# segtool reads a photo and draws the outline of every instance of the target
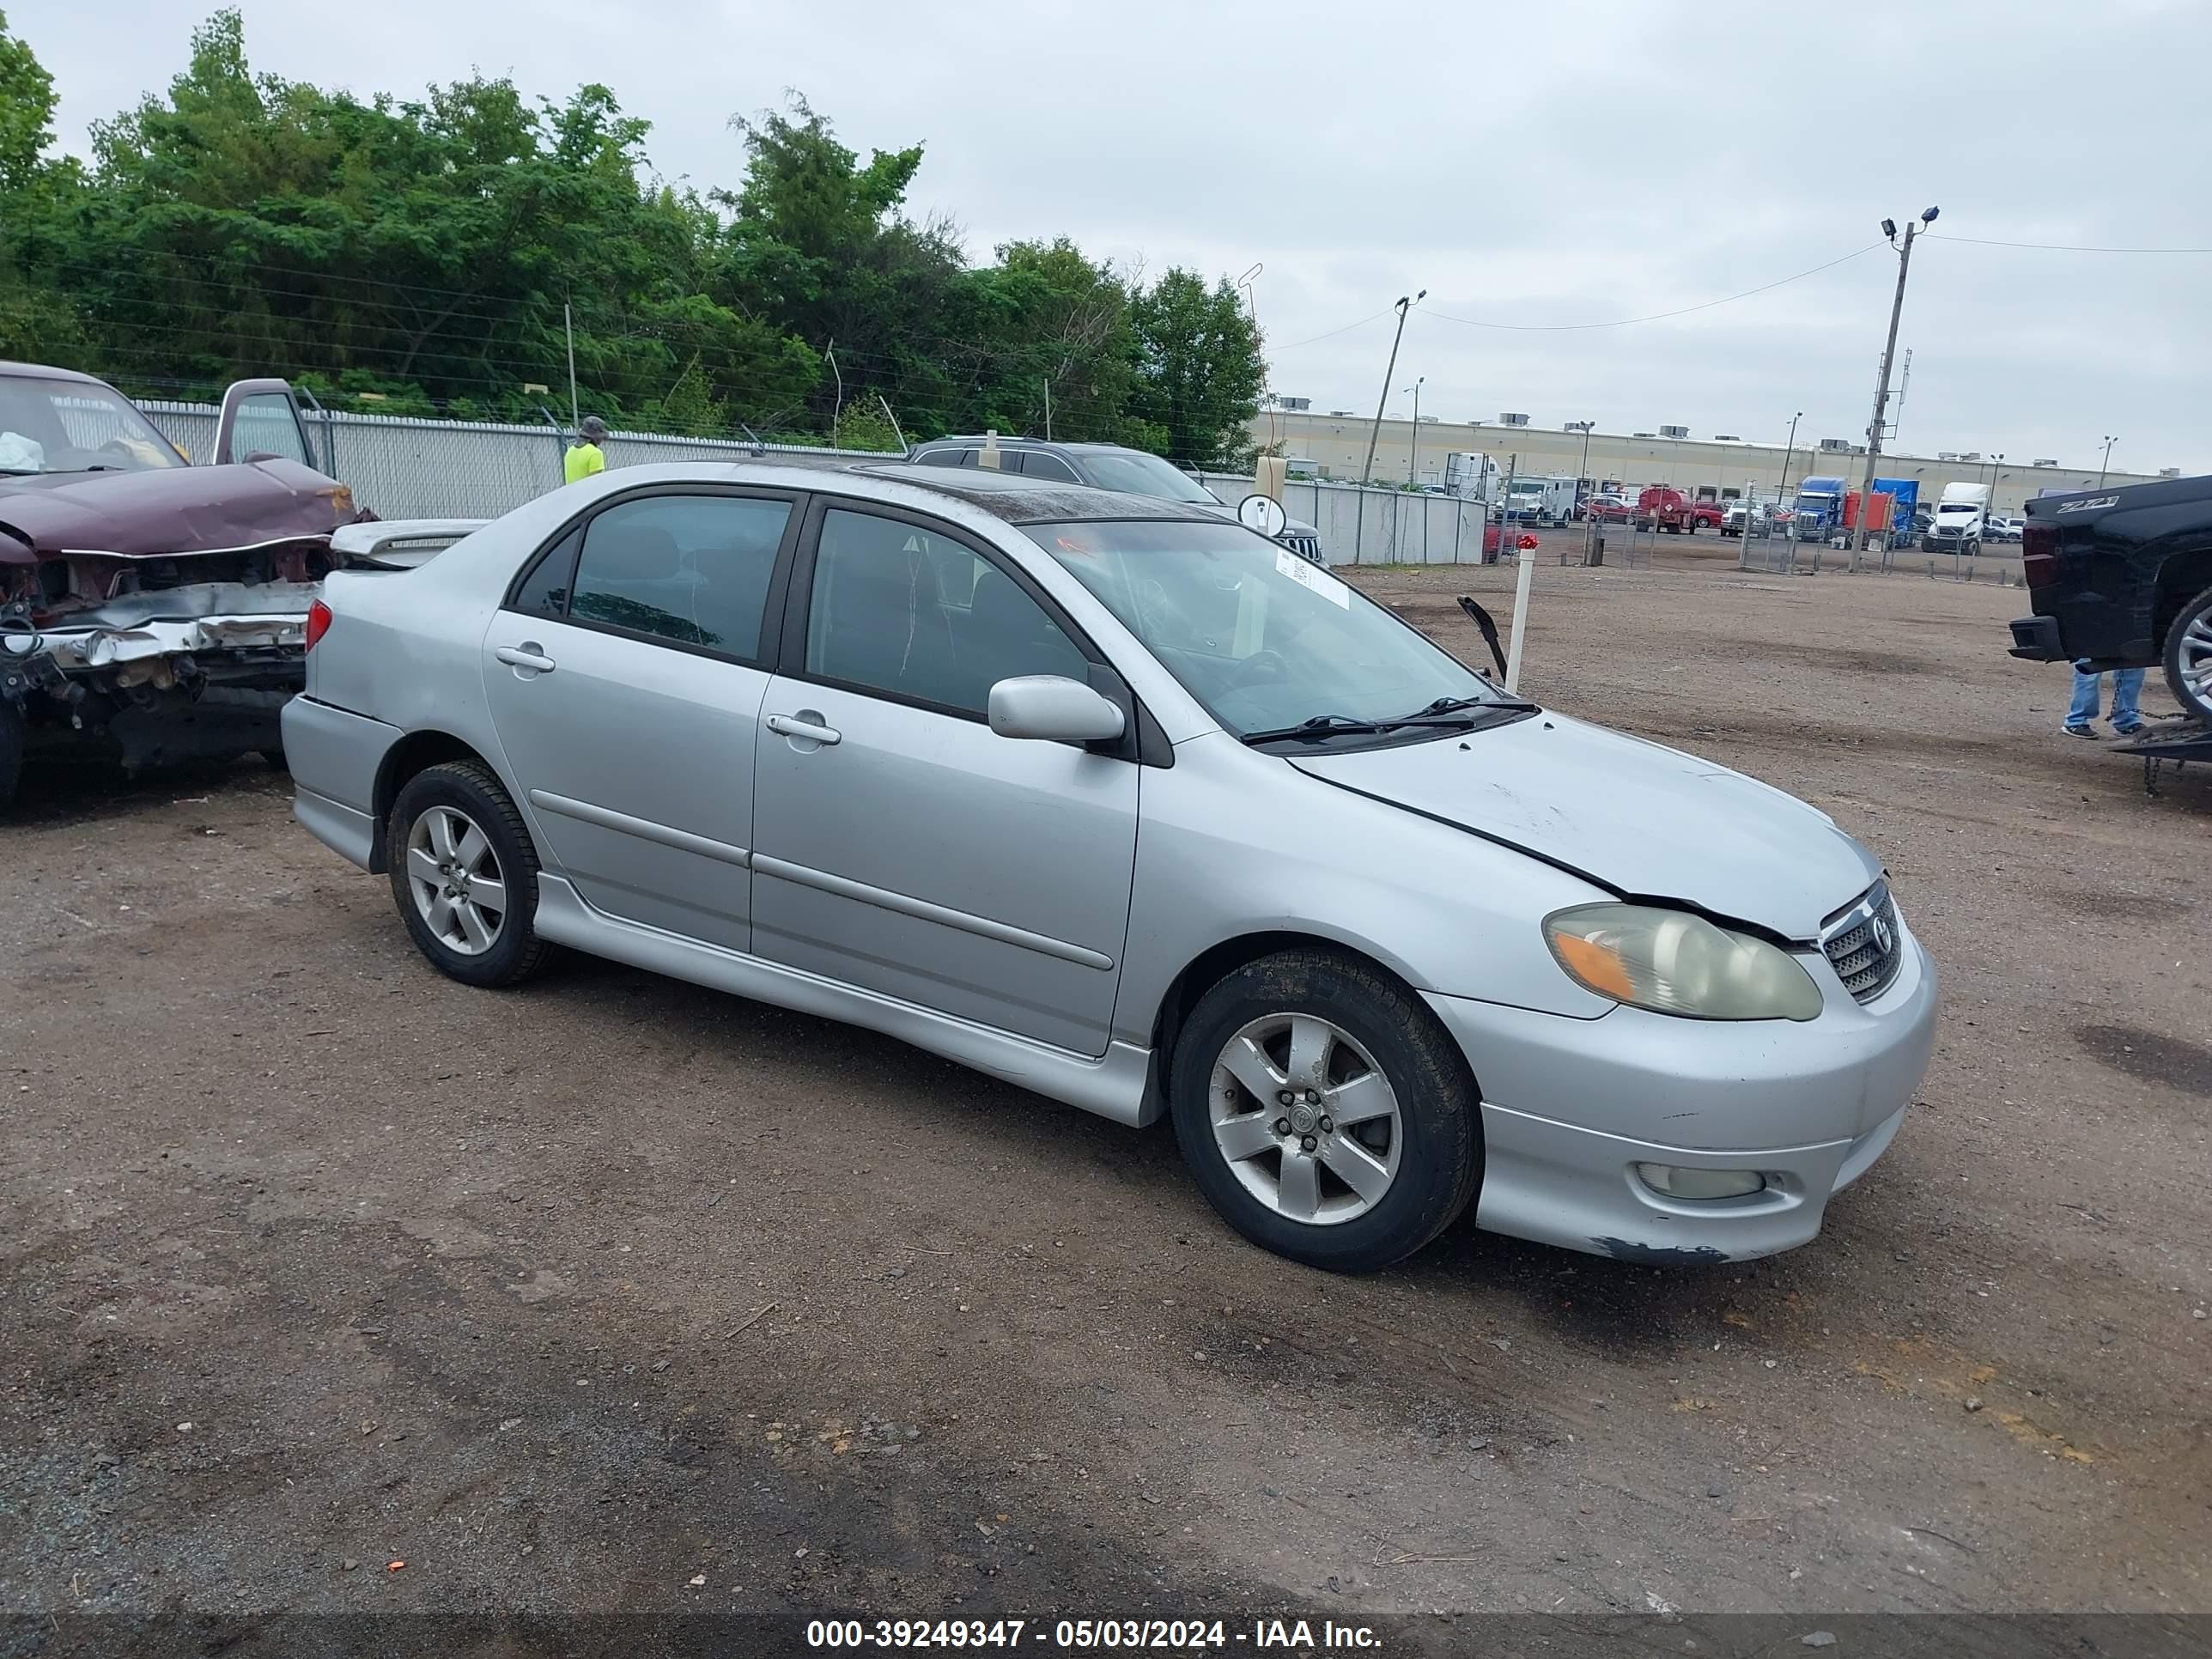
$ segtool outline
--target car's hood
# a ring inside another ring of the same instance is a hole
[[[1293,757],[1294,766],[1316,778],[1451,823],[1565,866],[1631,897],[1674,900],[1803,941],[1817,938],[1822,921],[1864,891],[1881,874],[1880,862],[1823,812],[1765,784],[1690,755],[1548,713],[1470,735],[1362,752]]]
[[[361,516],[347,487],[294,461],[276,460],[148,471],[0,477],[0,528],[44,558],[66,551],[89,551],[133,556],[210,551],[303,537],[321,536]]]
[[[1282,534],[1285,536],[1318,538],[1319,532],[1317,526],[1287,517]],[[1218,510],[1221,516],[1233,522],[1241,522],[1235,508],[1224,503],[1216,503],[1216,508],[1207,509],[1205,503],[1188,503],[1208,510]]]

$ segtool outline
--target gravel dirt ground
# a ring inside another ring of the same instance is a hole
[[[0,823],[0,1081],[9,1121],[0,1298],[0,1603],[9,1613],[374,1612],[874,1614],[1401,1613],[2073,1609],[2210,1612],[2212,1273],[2205,860],[2212,780],[2186,772],[2147,799],[2137,766],[2057,733],[2067,676],[2005,656],[2018,591],[1900,576],[1747,577],[1711,538],[1644,570],[1538,568],[1523,689],[1564,709],[1712,757],[1816,802],[1877,849],[1945,977],[1947,1005],[1926,1088],[1895,1146],[1807,1249],[1766,1262],[1655,1271],[1455,1230],[1407,1264],[1370,1279],[1334,1279],[1262,1255],[1218,1225],[1181,1171],[1170,1133],[1121,1130],[872,1036],[574,957],[520,994],[476,993],[439,977],[412,950],[387,892],[294,827],[285,781],[249,764],[137,783],[35,769]],[[1510,611],[1510,568],[1364,569],[1356,579],[1473,662],[1484,653],[1454,594]]]

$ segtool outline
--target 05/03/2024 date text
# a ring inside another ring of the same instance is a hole
[[[1064,1650],[1188,1650],[1224,1648],[1364,1650],[1381,1645],[1375,1632],[1366,1626],[1294,1620],[1254,1620],[1246,1629],[1220,1620],[1152,1619],[1060,1620],[1050,1624],[1028,1619],[951,1620],[811,1620],[805,1632],[808,1647],[817,1649],[988,1649],[1041,1644]]]

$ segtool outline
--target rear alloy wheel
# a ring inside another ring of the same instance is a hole
[[[1421,1248],[1460,1214],[1474,1193],[1479,1170],[1479,1121],[1474,1091],[1457,1050],[1424,1006],[1370,965],[1319,950],[1286,952],[1239,969],[1207,993],[1184,1026],[1174,1049],[1171,1108],[1180,1146],[1201,1189],[1229,1223],[1252,1242],[1308,1265],[1354,1273],[1382,1267]]]
[[[386,848],[395,901],[418,948],[441,971],[462,982],[489,988],[515,984],[535,970],[547,949],[533,933],[538,865],[521,817],[492,773],[475,763],[448,763],[421,772],[401,790],[392,811]]]
[[[2169,690],[2185,711],[2198,721],[2212,726],[2212,588],[2198,596],[2176,619],[2169,630],[2161,658]]]

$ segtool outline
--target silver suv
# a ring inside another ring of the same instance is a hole
[[[1127,494],[1211,508],[1234,519],[1234,511],[1190,476],[1155,453],[1121,446],[1094,443],[1058,443],[1001,436],[987,441],[996,444],[999,471],[1056,483],[1077,483]],[[910,464],[937,467],[978,467],[987,439],[979,435],[942,438],[915,447],[907,458]],[[1317,526],[1291,519],[1274,538],[1311,562],[1328,568]]]

